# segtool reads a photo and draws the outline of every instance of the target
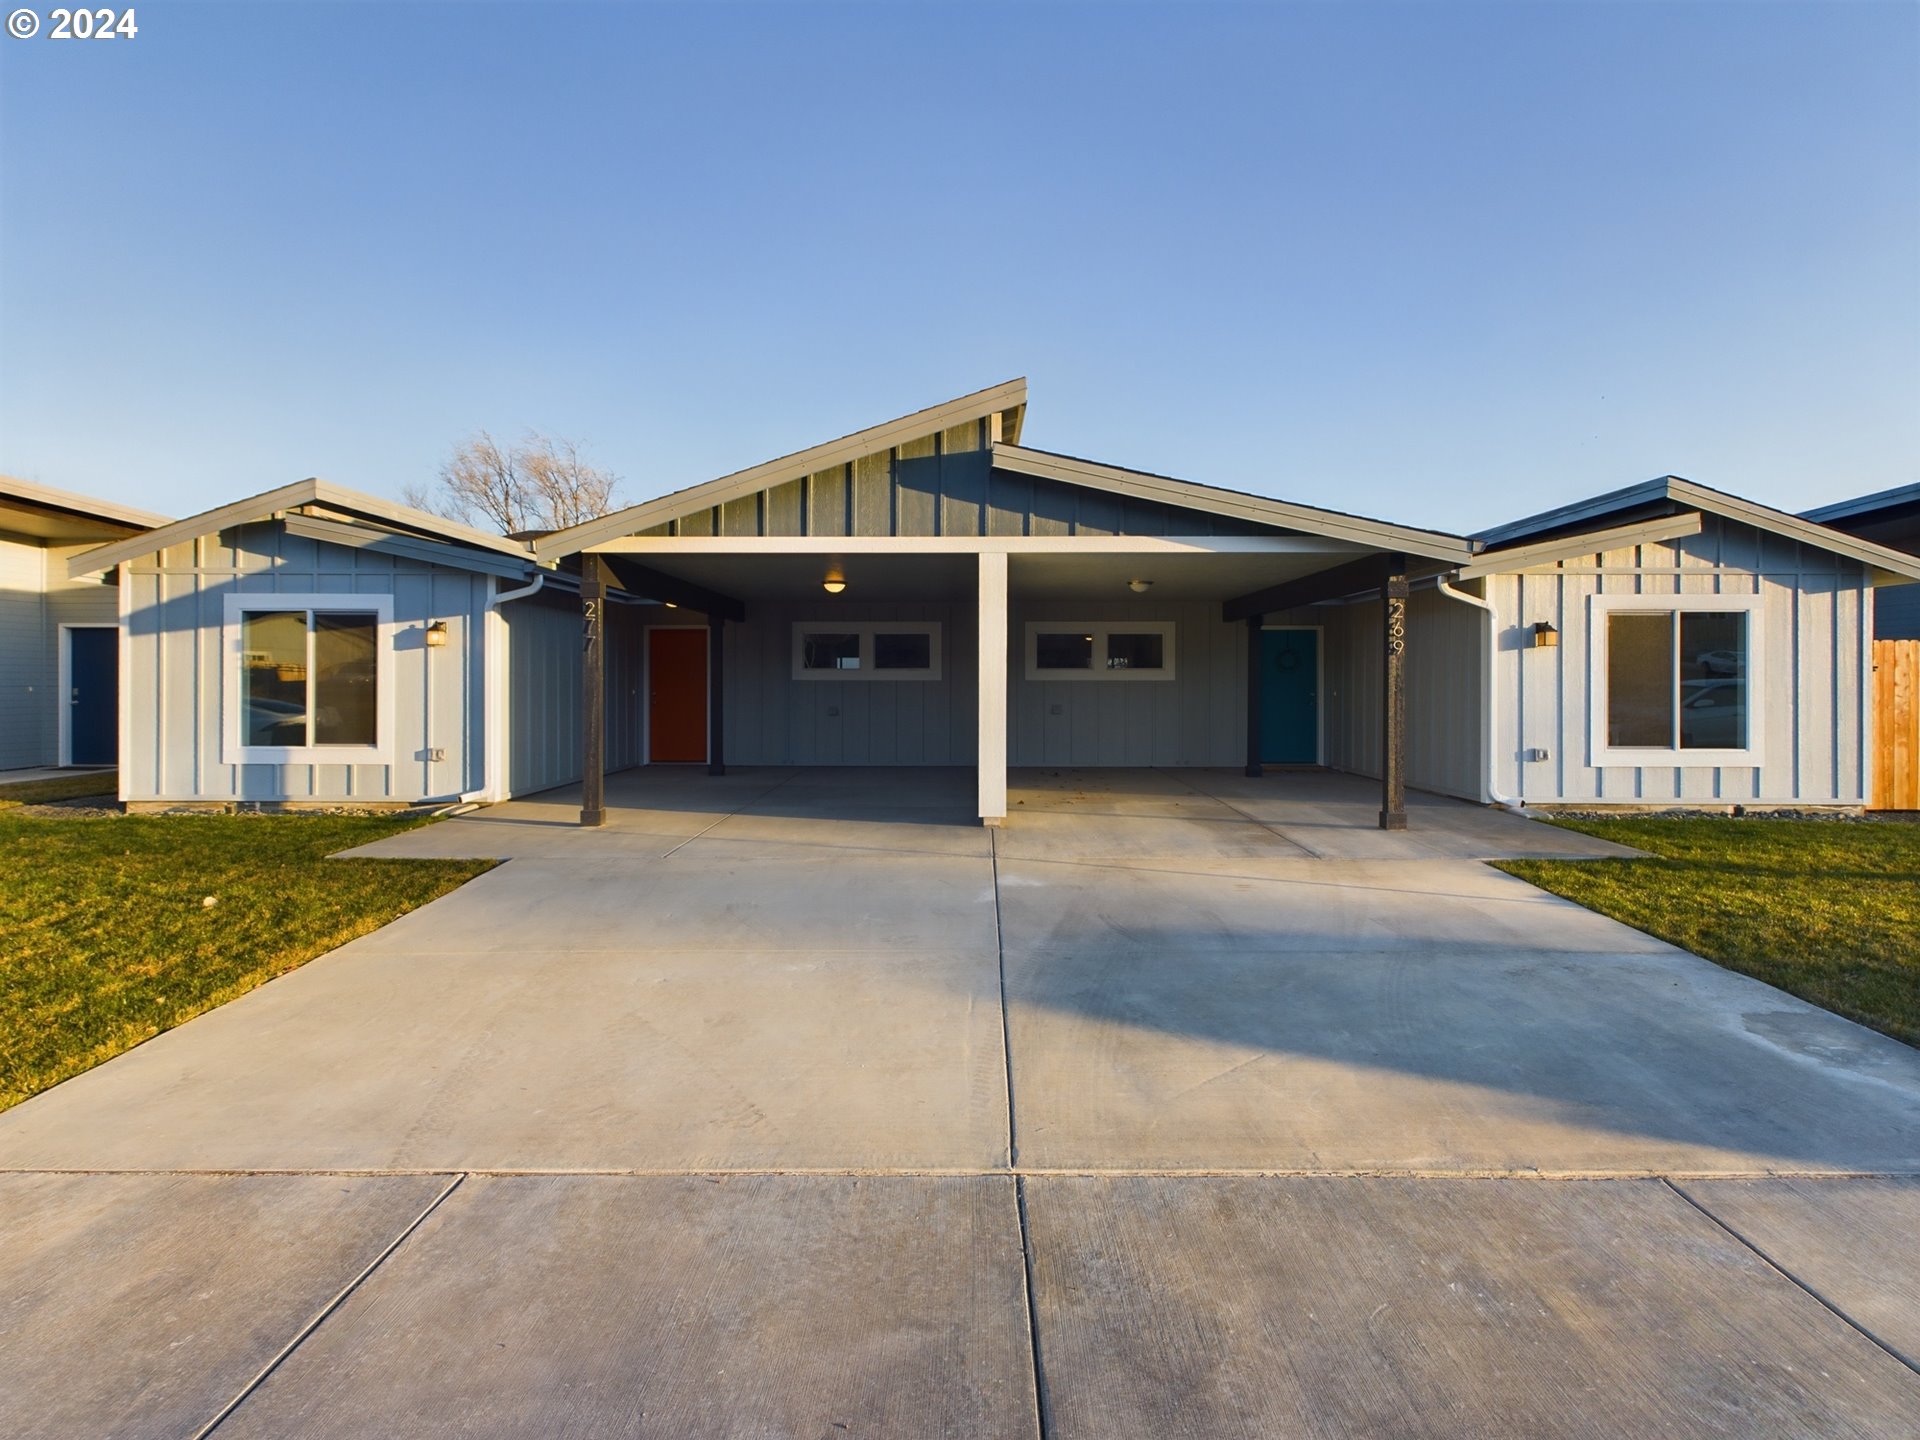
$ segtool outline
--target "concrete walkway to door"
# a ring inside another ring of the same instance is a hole
[[[650,770],[612,778],[608,827],[581,831],[560,791],[369,846],[370,854],[499,854],[509,862],[442,900],[0,1116],[0,1432],[263,1435],[447,1434],[1335,1435],[1902,1435],[1920,1408],[1920,1054],[1484,867],[1480,855],[1620,853],[1575,835],[1449,801],[1418,799],[1407,835],[1375,832],[1369,786],[1316,773],[1022,771],[1003,833],[971,822],[971,772]]]

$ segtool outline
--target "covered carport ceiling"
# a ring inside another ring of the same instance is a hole
[[[977,551],[956,549],[877,550],[858,548],[776,551],[755,546],[749,550],[664,548],[607,556],[619,570],[622,560],[632,560],[664,576],[747,602],[781,599],[830,599],[821,587],[831,571],[847,582],[839,600],[932,601],[971,600],[977,589]],[[1372,551],[1336,542],[1315,542],[1313,548],[1282,551],[1203,551],[1172,549],[1014,551],[1009,564],[1009,595],[1021,600],[1219,601],[1330,569]],[[1129,585],[1135,579],[1151,582],[1150,591],[1137,595]],[[644,580],[632,587],[644,594]]]

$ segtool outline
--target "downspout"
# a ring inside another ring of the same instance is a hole
[[[506,698],[506,678],[502,671],[502,648],[496,641],[495,623],[498,606],[530,596],[542,589],[547,577],[545,571],[537,571],[529,584],[503,592],[497,590],[499,580],[492,581],[497,591],[490,597],[485,611],[483,640],[485,673],[484,678],[483,726],[486,738],[483,750],[482,787],[458,796],[457,804],[468,805],[497,800],[496,785],[503,777],[497,773],[503,767],[495,761],[504,757],[496,754],[501,738],[501,714]]]
[[[1522,811],[1523,803],[1501,793],[1495,786],[1497,733],[1498,654],[1497,649],[1497,614],[1492,601],[1455,589],[1443,575],[1435,580],[1435,589],[1443,596],[1480,609],[1486,613],[1487,659],[1486,667],[1485,710],[1482,724],[1484,773],[1481,787],[1486,803]]]

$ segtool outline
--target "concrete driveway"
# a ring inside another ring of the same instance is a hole
[[[561,792],[369,846],[370,853],[507,856],[509,863],[425,909],[0,1117],[0,1432],[19,1435],[1193,1435],[1910,1435],[1920,1406],[1920,1054],[1479,865],[1497,854],[1608,855],[1613,847],[1455,802],[1417,798],[1408,835],[1373,830],[1369,787],[1335,776],[1133,771],[1016,773],[1010,825],[996,836],[970,823],[971,772],[654,771],[613,778],[611,825],[583,833]]]

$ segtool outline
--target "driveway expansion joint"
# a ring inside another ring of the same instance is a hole
[[[1766,1266],[1816,1302],[1836,1318],[1893,1360],[1915,1374],[1920,1376],[1920,1366],[1891,1346],[1872,1331],[1783,1265],[1765,1250],[1671,1180],[1663,1177],[1666,1187],[1734,1241],[1754,1255]]]
[[[318,1310],[268,1362],[204,1425],[192,1435],[191,1440],[206,1440],[320,1327],[459,1187],[467,1176],[458,1175],[355,1276],[330,1300]]]

